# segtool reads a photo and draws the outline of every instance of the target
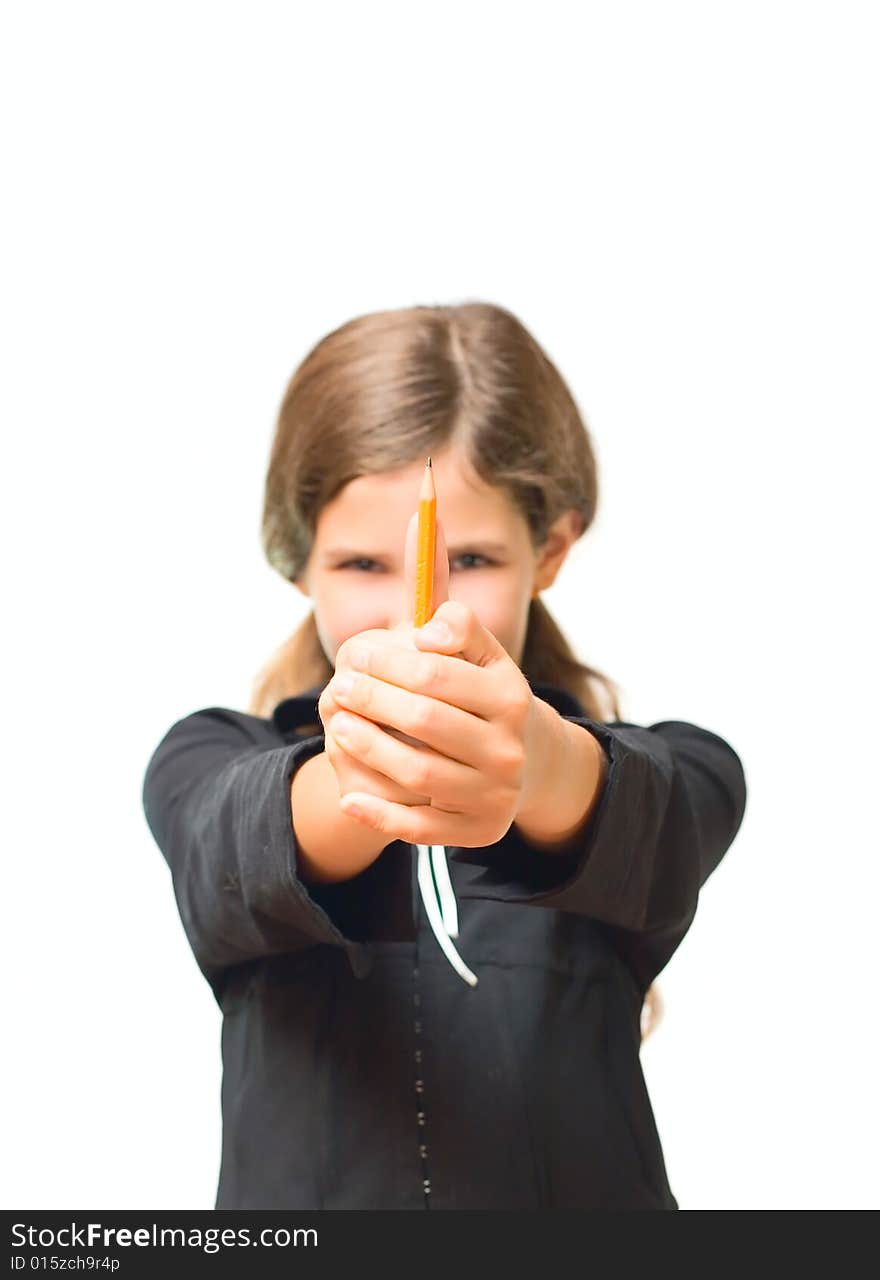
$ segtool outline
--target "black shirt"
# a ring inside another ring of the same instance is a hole
[[[307,885],[299,879],[289,791],[294,770],[324,747],[316,690],[282,701],[269,719],[217,707],[197,711],[172,725],[150,758],[142,788],[146,819],[169,866],[184,931],[223,1014],[222,1155],[215,1209],[676,1209],[640,1064],[640,1014],[645,991],[679,945],[693,920],[700,888],[731,844],[743,819],[747,790],[741,760],[723,737],[691,723],[667,720],[647,727],[588,719],[576,698],[555,686],[532,683],[533,692],[597,737],[610,762],[602,794],[574,853],[546,854],[530,845],[514,826],[492,847],[447,849],[461,927],[455,946],[480,981],[472,988],[453,970],[428,925],[416,883],[414,846],[394,840],[368,869],[344,883]]]

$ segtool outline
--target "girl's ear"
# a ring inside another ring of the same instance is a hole
[[[551,526],[536,563],[534,589],[536,593],[551,586],[564,562],[571,547],[584,531],[584,520],[580,513],[573,509],[563,513]]]
[[[304,577],[300,576],[292,580],[293,583],[301,593],[308,598],[311,595]]]

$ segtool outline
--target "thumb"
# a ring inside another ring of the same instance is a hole
[[[437,608],[448,599],[449,575],[449,566],[445,538],[441,521],[436,518],[436,531],[432,601],[428,616],[430,620]],[[407,595],[406,615],[410,623],[414,625],[417,551],[418,535],[418,512],[415,512],[409,522],[406,534],[404,565],[405,590]]]

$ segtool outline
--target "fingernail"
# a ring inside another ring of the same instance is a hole
[[[419,635],[423,637],[430,643],[448,644],[451,640],[452,636],[450,629],[443,621],[437,620],[433,620],[422,627],[419,631]]]
[[[347,796],[343,796],[340,800],[340,806],[347,815],[354,816],[364,816],[366,811],[363,805]]]
[[[363,722],[359,716],[343,711],[338,712],[332,717],[331,724],[332,732],[337,736],[343,734],[349,738],[363,728]]]
[[[343,698],[349,697],[354,689],[355,681],[355,677],[351,672],[346,672],[335,677],[333,681],[333,689],[334,695],[338,695]]]

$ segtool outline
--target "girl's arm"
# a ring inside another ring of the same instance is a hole
[[[742,762],[728,742],[708,729],[684,721],[665,721],[646,727],[616,721],[606,724],[572,713],[563,716],[536,694],[498,641],[465,603],[445,600],[429,626],[414,632],[415,648],[374,645],[366,632],[346,643],[349,689],[331,679],[334,701],[354,713],[345,748],[378,771],[428,797],[427,805],[405,806],[356,791],[342,797],[339,805],[373,831],[414,842],[452,845],[451,859],[485,868],[461,890],[462,896],[545,907],[591,918],[605,925],[644,990],[667,962],[691,925],[700,889],[735,838],[745,810],[746,786]],[[418,752],[381,731],[385,724],[421,742]],[[434,629],[439,621],[446,625],[445,636]]]
[[[554,709],[540,698],[535,698],[536,711],[546,725],[541,740],[545,745],[534,765],[536,776],[531,789],[531,803],[518,809],[515,821],[519,831],[530,844],[546,853],[564,853],[573,849],[588,825],[595,811],[607,778],[609,762],[603,747],[594,735],[558,715]]]
[[[388,843],[388,838],[347,816],[339,807],[339,785],[336,773],[326,752],[322,751],[309,759],[293,775],[291,790],[291,806],[298,853],[299,875],[305,883],[330,883],[346,880],[360,873],[376,859]]]
[[[566,853],[549,853],[532,844],[515,823],[501,842],[493,846],[454,849],[449,858],[485,868],[481,876],[461,891],[461,897],[485,898],[576,913],[602,922],[644,991],[672,956],[692,923],[701,889],[734,840],[745,814],[747,788],[742,762],[728,741],[710,730],[684,721],[664,721],[648,726],[565,715],[564,720],[595,737],[609,759],[608,774],[592,813]]]
[[[199,966],[218,1000],[230,968],[261,957],[295,953],[324,943],[345,950],[355,974],[360,977],[370,967],[363,943],[373,939],[407,940],[414,937],[410,863],[387,837],[365,832],[350,818],[345,832],[328,823],[341,840],[335,852],[354,878],[337,884],[309,883],[315,866],[331,854],[312,834],[320,823],[320,795],[309,799],[308,787],[296,790],[310,853],[302,854],[293,821],[291,798],[293,779],[323,751],[321,734],[285,745],[261,719],[219,707],[193,713],[171,727],[154,751],[143,779],[143,805],[149,828],[169,866],[181,921]],[[313,764],[309,781],[323,778],[322,765]]]

